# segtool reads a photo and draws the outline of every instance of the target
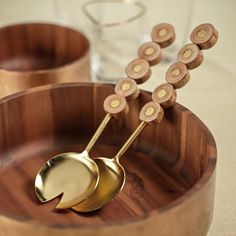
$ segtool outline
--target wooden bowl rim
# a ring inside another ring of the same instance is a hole
[[[89,229],[93,228],[95,229],[114,226],[125,225],[132,223],[140,223],[147,220],[151,217],[158,215],[163,214],[169,210],[175,210],[173,209],[179,207],[183,204],[185,204],[192,198],[203,188],[204,188],[214,175],[216,170],[217,156],[217,149],[215,140],[211,132],[203,122],[192,112],[185,107],[178,103],[175,103],[174,107],[175,106],[179,109],[187,110],[192,114],[207,133],[212,145],[211,151],[211,155],[209,157],[208,165],[205,170],[203,174],[196,184],[183,195],[167,205],[162,207],[157,210],[153,210],[145,216],[139,218],[126,220],[126,221],[107,223],[100,225],[83,225],[79,224],[69,225],[48,225],[37,222],[33,220],[23,220],[16,218],[10,218],[6,215],[0,215],[0,219],[2,216],[12,221],[23,222],[21,223],[38,225],[50,228],[64,229],[73,228],[79,228],[84,229],[89,228]],[[8,96],[4,97],[0,99],[0,105],[1,105],[11,100],[15,99],[24,95],[35,93],[47,90],[58,89],[58,88],[79,87],[98,86],[102,87],[106,86],[115,88],[114,84],[90,82],[72,82],[68,83],[45,85],[28,89]],[[140,93],[147,94],[151,96],[151,92],[144,90],[140,90]]]
[[[9,70],[1,68],[0,69],[0,73],[7,74],[18,74],[27,75],[31,74],[38,75],[48,73],[53,73],[66,69],[75,65],[89,54],[90,48],[90,43],[87,37],[82,32],[75,28],[72,28],[71,26],[60,23],[56,23],[40,22],[34,21],[36,22],[24,22],[13,24],[6,25],[2,27],[0,27],[0,32],[9,28],[13,28],[14,27],[32,25],[36,26],[40,26],[47,25],[53,27],[65,28],[66,29],[72,31],[76,33],[83,39],[86,44],[86,47],[83,52],[81,56],[71,62],[67,63],[63,65],[52,68],[35,70],[22,71],[14,70]]]

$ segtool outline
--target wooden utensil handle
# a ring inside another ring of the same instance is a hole
[[[206,23],[198,26],[192,31],[190,38],[193,43],[184,45],[178,53],[178,62],[176,62],[170,66],[166,73],[166,81],[170,84],[177,89],[183,87],[189,81],[190,77],[189,70],[193,69],[199,66],[203,61],[203,54],[201,50],[210,48],[214,46],[218,39],[218,33],[212,24]]]
[[[171,25],[166,23],[162,23],[155,26],[152,30],[151,37],[152,35],[152,40],[151,42],[147,42],[141,45],[138,51],[139,58],[137,58],[131,61],[127,66],[125,70],[128,77],[133,79],[135,80],[137,84],[139,84],[143,83],[148,80],[151,75],[151,74],[150,66],[156,65],[160,62],[162,58],[162,54],[161,49],[170,45],[174,42],[175,38],[175,34],[174,27]]]
[[[203,59],[203,55],[201,51],[201,50],[206,49],[208,49],[214,46],[218,39],[218,33],[217,31],[212,24],[206,23],[195,27],[191,34],[190,38],[192,42],[192,44],[188,44],[181,48],[178,54],[178,61],[179,61],[185,64],[188,68],[189,69],[193,69],[197,67],[202,63]]]

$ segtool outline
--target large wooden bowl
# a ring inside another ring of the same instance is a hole
[[[67,27],[53,24],[39,23],[24,23],[26,24],[13,25],[0,28],[0,97],[4,96],[29,88],[41,85],[56,83],[80,81],[88,81],[90,77],[89,43],[86,37],[80,32]]]
[[[42,235],[59,236],[63,235],[70,236],[106,236],[110,235],[149,236],[201,236],[207,234],[213,215],[215,179],[216,153],[216,146],[212,135],[204,124],[189,110],[178,104],[165,112],[165,117],[161,124],[155,127],[147,127],[125,156],[121,161],[127,172],[127,182],[123,191],[109,204],[99,211],[87,214],[79,214],[70,210],[60,211],[52,210],[56,201],[41,205],[34,194],[34,179],[38,170],[45,161],[56,154],[68,151],[82,151],[91,136],[104,116],[103,105],[104,98],[114,91],[114,85],[82,83],[72,83],[39,87],[4,98],[0,102],[0,221],[1,235],[8,236]],[[151,96],[149,92],[142,91],[140,97],[130,104],[130,112],[124,120],[113,120],[107,128],[92,152],[93,156],[107,155],[112,156],[124,142],[138,124],[138,114],[141,107],[144,103],[151,100]]]

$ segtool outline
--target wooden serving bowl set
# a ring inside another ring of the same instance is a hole
[[[29,84],[33,88],[10,95],[0,100],[0,236],[29,235],[42,236],[50,235],[87,236],[94,235],[101,236],[120,235],[139,236],[143,235],[176,236],[206,236],[213,217],[215,182],[216,152],[216,145],[213,136],[206,126],[189,110],[176,102],[176,90],[184,86],[190,79],[189,70],[193,69],[200,65],[203,60],[202,49],[207,49],[213,46],[217,40],[217,32],[211,24],[203,24],[196,28],[191,35],[192,43],[184,46],[178,53],[178,61],[170,66],[166,74],[166,83],[156,87],[152,94],[146,91],[138,92],[135,88],[131,93],[121,94],[129,100],[129,113],[116,119],[112,119],[91,152],[91,157],[104,156],[113,156],[120,148],[139,124],[139,113],[144,104],[151,101],[160,104],[164,113],[163,119],[155,126],[147,126],[124,155],[122,162],[126,172],[126,183],[122,191],[108,204],[98,210],[82,214],[70,209],[54,209],[59,200],[57,198],[42,205],[37,198],[34,187],[35,176],[40,168],[52,157],[58,154],[72,151],[81,152],[110,108],[103,109],[104,101],[107,97],[114,93],[121,95],[119,84],[128,79],[119,80],[116,86],[112,85],[96,83],[64,83],[50,84],[38,87],[28,78]],[[137,84],[145,82],[151,75],[149,66],[159,63],[161,58],[156,55],[155,59],[146,58],[147,64],[142,61],[145,44],[140,47],[139,58],[131,62],[126,69],[127,76]],[[20,68],[38,68],[36,64],[42,65],[40,61],[28,60],[30,56],[24,59],[23,45],[16,50],[22,61],[11,62],[6,60],[2,65],[6,68],[16,70]],[[155,40],[155,35],[152,35],[152,41],[158,45],[158,50],[171,44],[175,37],[166,38],[163,42]],[[14,80],[8,84],[6,93],[18,91],[25,86],[14,87]],[[140,75],[140,66],[146,72]],[[154,27],[153,32],[160,32]],[[58,78],[57,82],[65,82]],[[22,66],[26,60],[26,67]]]

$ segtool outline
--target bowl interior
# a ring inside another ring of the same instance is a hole
[[[123,157],[121,162],[127,172],[127,181],[123,191],[109,204],[100,210],[87,214],[79,214],[70,210],[57,211],[53,210],[57,200],[44,204],[40,204],[36,197],[34,190],[34,180],[37,172],[44,162],[58,153],[69,151],[81,152],[104,116],[103,105],[104,98],[108,95],[113,93],[114,89],[113,85],[89,84],[66,84],[40,87],[0,100],[0,213],[9,217],[27,220],[35,220],[45,224],[74,225],[82,224],[91,225],[111,223],[139,219],[147,216],[153,212],[158,212],[181,197],[198,182],[207,169],[212,157],[212,151],[215,147],[214,140],[211,134],[201,121],[187,109],[178,104],[166,111],[164,119],[160,125],[154,127],[148,126]],[[130,102],[130,113],[123,119],[117,120],[113,119],[90,154],[94,157],[101,156],[113,157],[118,150],[138,124],[138,113],[144,103],[151,100],[151,93],[143,91],[137,100]]]
[[[79,59],[84,55],[85,55],[89,48],[89,44],[84,35],[77,31],[63,26],[50,24],[36,23],[30,23],[26,24],[22,24],[9,26],[0,29],[0,69],[12,71],[33,71],[50,69],[60,67],[69,64]]]

